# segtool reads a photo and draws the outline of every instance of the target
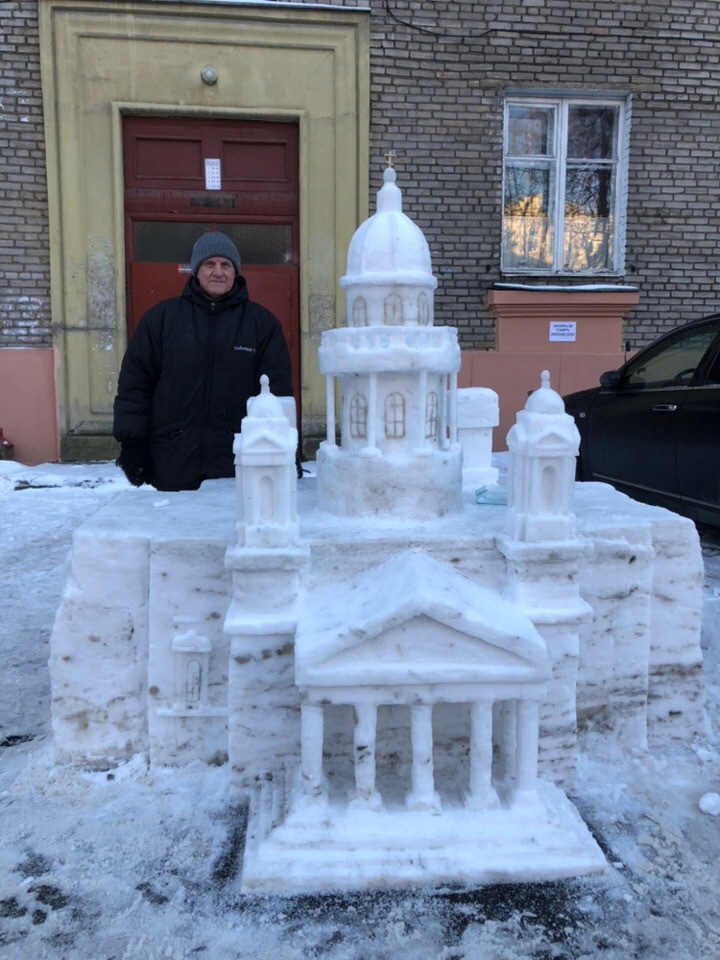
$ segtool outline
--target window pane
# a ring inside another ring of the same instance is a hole
[[[607,270],[613,262],[613,248],[612,250],[614,197],[613,168],[579,164],[568,169],[566,175],[564,252],[563,269],[573,272]]]
[[[616,107],[604,106],[571,105],[568,110],[568,134],[567,155],[569,159],[614,159],[616,155],[617,127],[618,111]]]
[[[509,107],[508,118],[508,134],[507,152],[509,156],[554,156],[554,108],[531,107],[515,105]]]
[[[292,263],[292,233],[290,224],[267,224],[245,223],[243,224],[224,224],[221,228],[233,240],[239,251],[242,261],[254,265],[279,265]]]
[[[506,214],[517,216],[528,216],[549,215],[552,202],[551,181],[551,169],[547,166],[532,166],[509,163],[506,168],[505,177],[505,192],[504,209]]]
[[[675,339],[651,349],[627,369],[623,385],[635,388],[655,388],[671,385],[686,386],[718,331],[718,325],[713,324],[696,331],[684,332]]]
[[[204,233],[213,229],[215,225],[209,223],[154,221],[139,221],[134,223],[135,239],[135,259],[140,262],[156,262],[189,263],[194,242]],[[290,224],[256,224],[252,223],[232,224],[220,224],[221,231],[231,238],[239,250],[242,262],[255,265],[277,265],[292,263],[292,233]]]
[[[135,260],[141,262],[167,262],[182,263],[189,262],[192,248],[195,242],[211,226],[200,223],[150,222],[134,222]]]
[[[704,382],[708,384],[720,384],[720,352],[715,357],[715,358],[705,378]]]
[[[568,167],[566,178],[565,217],[586,216],[608,217],[612,214],[614,199],[613,167],[605,166],[580,165]]]
[[[503,261],[505,268],[520,267],[530,267],[546,269],[552,266],[552,249],[554,233],[553,170],[546,166],[533,166],[510,164],[506,167],[503,230]]]

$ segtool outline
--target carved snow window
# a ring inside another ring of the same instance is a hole
[[[418,312],[418,323],[421,325],[428,325],[430,321],[430,306],[428,298],[425,293],[421,293],[418,298],[417,306]]]
[[[512,274],[579,274],[618,273],[623,271],[628,145],[629,105],[624,97],[610,94],[595,98],[584,96],[509,96],[505,106],[502,271]]]
[[[367,309],[367,304],[364,298],[358,295],[353,302],[352,309],[352,326],[368,326]]]
[[[202,665],[200,659],[192,659],[187,662],[184,689],[184,697],[186,708],[194,708],[200,705],[202,682]]]
[[[429,393],[426,399],[426,410],[425,433],[426,439],[433,439],[437,437],[438,433],[439,411],[439,403],[438,396],[434,391]]]
[[[386,438],[391,439],[400,439],[405,437],[405,400],[401,393],[395,392],[388,395],[385,401],[385,415],[384,419],[385,433]]]
[[[396,293],[391,293],[385,298],[384,305],[384,323],[387,325],[401,325],[403,322],[403,305],[402,298]]]
[[[194,629],[190,628],[178,634],[173,638],[172,647],[174,658],[174,678],[175,694],[172,709],[176,711],[201,710],[207,706],[209,660],[212,644],[208,638],[197,633]]]
[[[275,484],[270,476],[265,475],[260,479],[259,486],[258,509],[256,521],[259,523],[272,523],[276,518],[276,503]]]
[[[362,394],[357,393],[352,396],[350,403],[349,416],[350,435],[354,439],[367,439],[367,431],[368,405],[366,397]]]

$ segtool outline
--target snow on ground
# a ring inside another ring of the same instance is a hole
[[[610,869],[604,876],[573,881],[464,889],[407,890],[324,897],[240,897],[236,872],[243,834],[243,811],[226,808],[224,768],[148,771],[140,756],[117,769],[88,772],[54,765],[49,726],[48,640],[64,579],[64,563],[74,528],[119,492],[131,489],[114,464],[25,466],[0,461],[1,568],[4,572],[0,613],[0,959],[5,960],[295,960],[320,957],[330,960],[603,960],[718,960],[720,956],[720,886],[717,863],[720,850],[720,685],[720,535],[702,533],[706,570],[703,638],[708,724],[703,739],[647,755],[623,758],[610,737],[592,729],[582,735],[593,745],[582,761],[575,801],[609,859]]]

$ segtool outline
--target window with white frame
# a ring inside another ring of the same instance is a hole
[[[539,96],[509,96],[505,103],[503,201],[502,272],[513,274],[556,274],[579,275],[620,273],[624,265],[624,237],[629,107],[625,97]]]

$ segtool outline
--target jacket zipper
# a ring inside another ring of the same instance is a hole
[[[216,306],[215,302],[210,302],[209,326],[210,324],[205,365],[205,372],[203,392],[199,466],[198,473],[202,475],[204,466],[207,461],[207,446],[208,442],[207,433],[209,418],[209,403],[211,392],[212,366],[212,360],[214,343],[215,317]]]

